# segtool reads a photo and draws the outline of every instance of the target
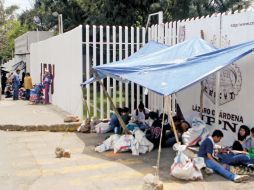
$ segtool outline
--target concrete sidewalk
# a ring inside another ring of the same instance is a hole
[[[77,127],[81,123],[64,123],[64,117],[69,114],[65,112],[53,105],[31,105],[29,101],[17,100],[19,101],[14,101],[11,99],[2,99],[0,102],[0,130],[13,130],[18,131],[22,130],[33,131],[64,131],[66,130],[71,131],[75,131]]]

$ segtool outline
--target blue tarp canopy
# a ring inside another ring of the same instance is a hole
[[[93,67],[94,71],[98,74],[101,79],[107,76],[118,79],[131,81],[158,93],[162,95],[169,95],[179,91],[203,79],[209,75],[219,70],[236,61],[254,50],[254,41],[247,42],[226,48],[220,49],[216,49],[200,39],[193,39],[161,50],[151,54],[133,59],[120,61],[114,63]],[[86,81],[83,85],[88,84],[90,81]]]
[[[153,53],[157,52],[166,48],[170,47],[170,46],[160,43],[154,41],[150,41],[143,46],[143,47],[133,54],[127,58],[128,60],[128,61],[134,58],[141,58],[150,54]]]
[[[133,59],[142,58],[142,57],[150,55],[152,53],[154,53],[166,48],[170,47],[170,46],[160,43],[154,41],[150,41],[143,46],[143,47],[133,54],[124,60],[124,62],[129,63],[129,61]],[[96,81],[97,80],[93,77],[91,78],[80,85],[84,85],[89,84]],[[107,77],[105,76],[101,76],[101,78]],[[117,63],[121,61],[116,62]]]

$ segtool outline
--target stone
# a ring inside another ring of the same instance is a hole
[[[68,158],[72,157],[71,156],[71,154],[69,150],[65,150],[63,154],[63,157]]]
[[[159,177],[151,174],[147,174],[144,178],[143,190],[163,190],[163,184],[159,179]]]
[[[55,150],[56,158],[60,158],[63,157],[64,151],[64,149],[59,147],[58,146]]]
[[[79,122],[79,120],[78,116],[71,115],[67,115],[64,119],[64,122]]]

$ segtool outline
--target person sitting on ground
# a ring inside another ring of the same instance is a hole
[[[182,141],[182,137],[183,133],[187,131],[190,127],[190,124],[186,121],[183,120],[175,122],[176,131],[178,136],[178,139],[181,143]],[[170,131],[165,134],[165,142],[164,146],[167,147],[171,147],[176,143],[176,139],[172,126],[170,130]]]
[[[123,108],[118,108],[118,111],[125,125],[127,125],[129,123],[130,117],[129,112],[129,108],[125,107]],[[120,125],[120,123],[118,119],[117,118],[114,119],[117,119],[118,123],[115,127],[117,127],[116,131],[114,130],[115,133],[120,134],[122,133],[123,129]],[[114,116],[116,117],[116,115]]]
[[[114,128],[117,127],[119,128],[120,126],[120,124],[117,117],[115,113],[113,113],[110,120],[109,124],[110,128],[110,131],[114,131]],[[117,111],[121,117],[123,109],[121,108],[117,108]]]
[[[130,110],[130,109],[126,107],[125,106],[122,110],[122,114],[121,115],[123,122],[127,125],[130,119],[130,114],[129,116],[130,112],[129,114]]]
[[[251,136],[247,137],[247,139],[242,144],[236,145],[238,146],[238,150],[225,149],[221,151],[218,152],[216,156],[218,157],[221,163],[227,164],[235,166],[239,165],[253,169],[254,165],[254,159],[251,158],[247,153],[247,151],[254,147],[254,128],[252,128],[251,131]],[[241,127],[240,128],[240,134],[239,133],[241,139],[242,137],[245,132],[245,129],[243,133],[243,131]],[[243,135],[240,135],[241,133]],[[242,150],[243,148],[243,152]],[[247,130],[248,132],[248,129]]]
[[[6,85],[5,90],[5,98],[9,98],[12,97],[12,85],[13,73],[12,72],[8,74]]]
[[[151,127],[150,124],[146,130],[145,129],[145,134],[147,139],[154,144],[154,148],[158,147],[160,139],[161,131],[162,124],[160,119],[159,118],[158,113],[156,112],[151,111],[150,113],[149,111],[149,118],[148,118],[151,123]]]
[[[225,151],[216,153],[215,155],[219,160],[221,163],[230,165],[235,166],[241,165],[247,167],[253,168],[254,166],[254,160],[249,157],[246,152],[242,151],[234,152],[234,150],[228,150],[226,153]]]
[[[138,108],[133,111],[131,120],[132,120],[133,123],[137,124],[137,126],[142,130],[144,130],[149,126],[145,123],[146,115],[148,115],[150,111],[146,108],[145,108],[143,103],[141,101],[140,104],[139,103]]]
[[[232,146],[232,150],[234,150],[243,151],[244,149],[242,145],[246,142],[245,141],[250,134],[250,129],[245,125],[241,125],[243,126],[239,126],[241,127],[239,128],[236,141],[235,140]]]
[[[245,181],[249,179],[249,176],[245,175],[236,175],[231,172],[228,169],[230,168],[226,165],[221,165],[214,157],[214,149],[215,143],[219,143],[221,139],[223,136],[223,134],[221,130],[215,130],[212,135],[212,136],[207,137],[202,143],[198,152],[198,156],[204,158],[205,163],[207,167],[213,170],[227,179],[228,179],[235,182],[240,182]]]
[[[248,151],[252,148],[254,148],[254,127],[252,128],[251,129],[251,134],[245,141],[242,145],[245,151]]]

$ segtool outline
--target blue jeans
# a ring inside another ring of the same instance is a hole
[[[13,100],[18,100],[19,98],[19,88],[14,86],[13,91]]]
[[[227,170],[221,165],[219,163],[215,163],[215,161],[205,158],[205,163],[207,167],[212,169],[217,173],[221,175],[227,179],[231,180],[232,181],[234,180],[235,176],[236,175]]]
[[[175,133],[171,132],[167,134],[166,134],[164,138],[165,138],[165,147],[171,147],[176,143],[176,139],[174,134]],[[181,143],[182,140],[182,136],[178,134],[178,138]]]
[[[233,165],[241,165],[241,164],[243,165],[254,164],[254,160],[249,157],[248,155],[244,154],[236,154],[230,153],[228,154],[219,154],[217,155],[221,162],[226,164]]]
[[[30,98],[30,89],[26,89],[26,100],[29,100]]]

